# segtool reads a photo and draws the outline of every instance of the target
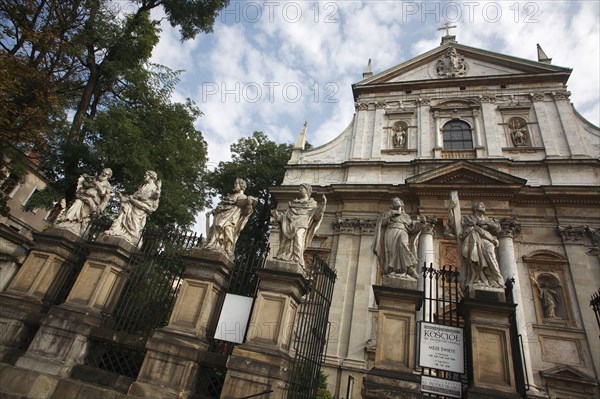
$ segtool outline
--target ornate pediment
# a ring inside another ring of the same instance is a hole
[[[415,83],[438,82],[446,80],[454,82],[467,79],[471,80],[479,78],[488,80],[497,78],[516,77],[530,77],[534,75],[556,75],[566,82],[570,74],[571,69],[540,62],[523,59],[467,46],[454,42],[449,42],[396,66],[367,78],[353,85],[356,97],[356,91],[376,86]]]
[[[491,168],[467,161],[460,161],[437,168],[406,179],[408,185],[429,185],[433,186],[442,185],[474,185],[497,186],[516,186],[520,187],[525,185],[526,180],[514,176]]]

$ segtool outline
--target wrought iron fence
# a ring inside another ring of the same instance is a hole
[[[143,235],[143,243],[140,251],[132,255],[125,269],[129,271],[129,276],[115,308],[112,314],[104,314],[100,331],[90,339],[90,345],[84,365],[135,379],[141,367],[145,354],[145,344],[152,331],[167,324],[186,268],[180,256],[190,252],[192,248],[200,245],[202,237],[194,233],[179,231],[166,231],[158,229],[146,229]]]
[[[294,360],[290,370],[290,378],[286,385],[287,399],[305,399],[314,398],[318,387],[320,370],[327,341],[328,318],[336,275],[329,265],[316,254],[312,254],[312,262],[307,263],[308,285],[308,291],[299,305],[294,328],[293,343],[295,354]]]
[[[451,266],[444,266],[439,270],[434,268],[432,264],[428,267],[425,263],[421,271],[423,280],[424,299],[421,322],[424,322],[456,327],[464,327],[464,320],[460,315],[458,309],[458,305],[463,296],[459,283],[459,273],[457,269]],[[431,368],[425,367],[421,367],[421,375],[434,377],[459,382],[463,385],[463,391],[467,384],[467,369],[464,374]],[[445,398],[446,396],[423,392],[423,397]],[[466,347],[469,345],[465,345],[464,359],[467,360]],[[464,340],[468,342],[468,337]],[[464,362],[466,368],[467,362]],[[418,364],[417,360],[414,364]]]
[[[521,397],[525,398],[530,383],[527,380],[527,375],[526,366],[522,354],[522,337],[518,332],[518,328],[516,315],[516,311],[513,310],[509,316],[509,325],[511,346],[511,350],[513,361],[513,366],[515,378],[515,383],[517,392]],[[508,278],[505,283],[505,295],[507,303],[514,304],[513,287],[515,282],[515,278]]]

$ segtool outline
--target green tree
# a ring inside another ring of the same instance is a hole
[[[290,157],[293,148],[291,144],[278,144],[268,138],[264,133],[256,131],[250,137],[242,137],[230,147],[232,155],[231,161],[220,162],[214,170],[206,176],[207,185],[211,188],[211,195],[225,195],[231,192],[233,183],[236,177],[246,180],[247,184],[246,194],[257,197],[259,201],[256,208],[247,225],[240,235],[240,241],[253,239],[266,244],[268,237],[270,213],[276,206],[276,202],[270,194],[268,188],[282,183],[285,172],[284,168]]]
[[[169,136],[181,148],[192,147],[184,153],[198,155],[202,146],[204,150],[199,158],[178,159],[187,163],[198,162],[201,171],[205,159],[205,146],[199,132],[190,130],[189,122],[200,115],[192,104],[172,104],[168,99],[177,75],[166,68],[149,65],[148,61],[159,38],[159,20],[152,19],[150,11],[161,6],[170,25],[179,27],[182,40],[190,39],[200,32],[210,32],[218,13],[229,1],[165,0],[140,0],[127,3],[127,7],[122,7],[123,3],[106,0],[5,0],[0,3],[0,77],[9,76],[16,82],[6,84],[10,90],[1,90],[0,133],[9,143],[1,147],[0,159],[4,160],[8,149],[12,150],[9,159],[33,153],[43,160],[42,168],[50,181],[50,189],[31,204],[35,205],[65,196],[68,201],[74,196],[76,178],[82,173],[95,173],[103,166],[112,166],[113,160],[123,172],[115,175],[113,182],[124,187],[132,184],[128,180],[141,164],[145,163],[157,171],[164,185],[173,187],[178,183],[173,174],[164,164],[164,160],[176,156],[162,151],[158,159],[154,158],[159,152],[148,149],[142,161],[129,157],[131,164],[107,151],[108,145],[96,148],[105,133],[110,132],[113,145],[119,141],[118,133],[131,134],[132,129],[148,131],[149,125],[125,126],[141,122],[143,118],[154,120],[153,130],[163,132],[177,124],[172,118],[185,118]],[[192,195],[181,197],[178,206],[157,210],[157,218],[176,224],[187,224],[204,199],[186,204]],[[194,188],[193,195],[198,192],[197,178],[190,178],[184,184]],[[114,124],[108,117],[97,121],[108,114],[120,116]],[[189,212],[173,209],[189,207]],[[163,139],[151,142],[154,147]],[[68,114],[71,121],[65,123]]]

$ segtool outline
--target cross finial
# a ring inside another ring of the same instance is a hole
[[[457,28],[456,24],[451,26],[448,22],[446,22],[444,27],[441,27],[437,29],[438,31],[445,30],[445,36],[449,36],[449,29],[453,28]]]

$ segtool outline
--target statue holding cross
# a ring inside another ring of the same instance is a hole
[[[454,232],[458,242],[461,264],[461,289],[495,290],[504,288],[503,279],[500,273],[500,269],[496,254],[496,249],[499,244],[497,237],[500,231],[500,225],[493,219],[487,216],[484,204],[480,202],[474,204],[472,208],[472,215],[461,216],[460,206],[457,191],[452,191],[450,195],[449,214],[449,225]]]

